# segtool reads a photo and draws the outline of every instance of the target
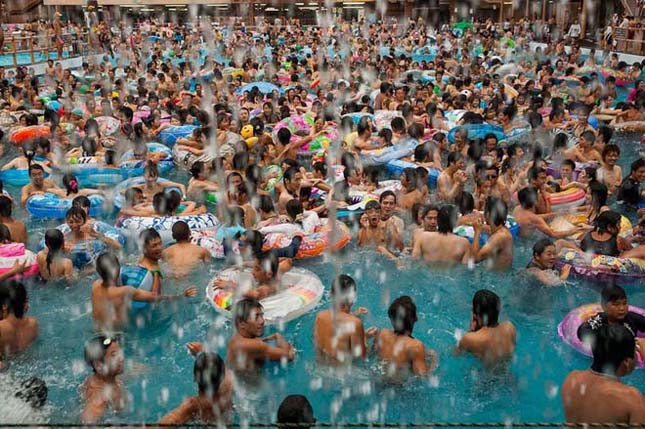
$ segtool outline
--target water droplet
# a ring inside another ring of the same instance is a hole
[[[557,395],[559,390],[559,386],[551,381],[546,381],[544,385],[545,392],[546,396],[550,399],[554,399]]]
[[[323,385],[323,381],[322,378],[318,377],[311,380],[309,384],[311,390],[317,390],[321,389]]]
[[[161,403],[164,405],[168,403],[169,397],[169,390],[167,387],[163,387],[161,390]]]

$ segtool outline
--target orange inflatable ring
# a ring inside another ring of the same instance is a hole
[[[42,137],[49,137],[51,133],[51,127],[44,125],[35,125],[33,126],[21,127],[11,131],[9,135],[9,140],[12,144],[16,145],[20,145],[26,141],[31,140]]]
[[[348,244],[352,237],[348,227],[340,221],[336,221],[335,228],[327,228],[323,226],[320,231],[305,236],[300,246],[296,255],[296,259],[304,259],[318,256],[328,250],[333,252],[341,250]],[[270,233],[265,236],[263,250],[265,251],[287,247],[292,242],[292,236],[280,233]],[[335,240],[332,243],[332,235]]]
[[[564,191],[550,194],[548,198],[548,201],[553,211],[561,211],[566,210],[580,206],[584,204],[586,199],[586,193],[584,190],[577,188],[571,188]]]

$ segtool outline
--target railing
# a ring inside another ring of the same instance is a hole
[[[10,48],[7,50],[0,46],[0,55],[12,55],[12,62],[14,67],[41,63],[55,58],[51,58],[51,52],[56,50],[57,54],[56,61],[64,59],[62,55],[64,51],[68,52],[68,58],[90,55],[90,46],[87,32],[78,35],[62,34],[63,45],[58,45],[52,41],[55,36],[45,35],[32,35],[24,37],[11,36],[8,40]],[[27,64],[18,59],[19,55],[28,53],[31,61]]]

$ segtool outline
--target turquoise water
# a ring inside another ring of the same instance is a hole
[[[34,52],[34,59],[36,63],[40,62],[44,62],[50,59],[55,61],[59,61],[57,51],[51,51],[48,57],[46,53],[42,53],[40,52]],[[28,65],[32,64],[31,55],[30,53],[17,53],[16,56],[16,60],[18,65]],[[4,54],[0,56],[0,66],[8,67],[12,67],[14,65],[13,60],[13,54]],[[69,58],[68,54],[64,52],[61,58]]]
[[[351,369],[335,370],[316,364],[312,344],[314,312],[288,324],[283,334],[297,349],[296,360],[285,367],[269,364],[256,380],[247,380],[238,387],[235,419],[243,421],[273,421],[279,401],[289,393],[303,393],[311,400],[318,421],[483,421],[487,422],[520,421],[563,421],[559,388],[568,371],[587,367],[590,361],[562,343],[556,334],[556,326],[570,309],[597,300],[599,287],[576,279],[564,287],[548,289],[536,286],[517,273],[529,261],[531,241],[519,241],[516,247],[513,271],[502,274],[489,273],[481,268],[444,271],[418,264],[401,271],[390,262],[372,253],[358,250],[354,242],[337,255],[297,263],[317,273],[327,287],[337,273],[347,273],[357,278],[359,289],[358,304],[371,310],[365,318],[365,326],[389,327],[387,308],[393,299],[403,294],[411,295],[417,304],[419,316],[414,335],[439,354],[439,366],[430,378],[408,380],[405,384],[396,386],[384,383],[374,358]],[[159,306],[140,320],[143,326],[127,329],[125,347],[128,368],[124,380],[131,395],[129,408],[121,414],[106,416],[109,422],[153,422],[196,390],[192,380],[192,359],[184,348],[188,341],[206,341],[223,355],[232,328],[203,300],[206,283],[224,264],[215,261],[207,270],[183,281],[163,280],[164,293],[178,293],[187,285],[195,284],[201,290],[198,298]],[[58,285],[29,286],[30,314],[38,318],[41,328],[40,338],[32,348],[12,362],[10,373],[16,377],[40,376],[50,387],[51,422],[79,421],[79,386],[90,372],[83,361],[83,342],[92,335],[89,294],[89,287],[94,277],[85,277],[70,287]],[[511,320],[518,329],[518,346],[515,359],[505,372],[488,373],[473,357],[452,357],[450,352],[456,342],[455,335],[468,329],[472,294],[480,288],[491,288],[501,296],[503,304],[501,320]],[[623,149],[621,164],[625,167],[638,156],[640,136],[630,135],[616,138]],[[56,224],[30,221],[30,249],[35,247],[45,228]],[[644,306],[645,289],[640,285],[626,286],[632,304]],[[645,371],[639,370],[624,380],[641,388],[645,385]],[[170,177],[187,180],[187,174],[174,170]],[[330,298],[326,292],[321,305],[327,306]],[[18,195],[18,189],[9,189],[14,197]],[[130,255],[126,259],[133,262],[137,256]]]

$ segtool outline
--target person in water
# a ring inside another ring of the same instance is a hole
[[[32,164],[29,168],[30,183],[24,186],[21,191],[21,197],[20,199],[21,207],[25,207],[28,199],[35,195],[43,195],[47,192],[53,192],[60,195],[63,191],[50,179],[45,179],[44,176],[45,172],[42,166],[38,164]]]
[[[233,381],[233,374],[225,365],[219,354],[210,352],[205,352],[202,344],[194,342],[188,344],[189,351],[195,356],[193,371],[194,380],[198,388],[198,395],[190,396],[183,400],[181,404],[163,417],[158,423],[163,424],[170,424],[179,425],[191,422],[210,423],[224,423],[228,420],[227,415],[232,409]]]
[[[435,352],[430,349],[426,349],[423,343],[412,336],[414,326],[417,321],[417,310],[414,301],[408,296],[401,296],[393,301],[388,310],[388,316],[392,325],[392,330],[386,329],[381,329],[376,336],[374,346],[380,359],[388,364],[388,374],[393,375],[402,371],[408,371],[415,375],[426,376],[436,365],[437,357]]]
[[[319,356],[326,356],[335,361],[342,363],[365,358],[367,353],[367,338],[374,334],[375,329],[365,331],[360,316],[367,313],[367,309],[360,307],[355,315],[351,310],[357,296],[357,288],[354,279],[348,275],[342,274],[332,281],[331,294],[332,308],[320,311],[315,319],[313,335],[316,351]]]
[[[593,344],[596,340],[596,335],[599,329],[608,325],[623,325],[631,332],[636,341],[636,350],[645,361],[645,339],[638,337],[639,333],[641,334],[645,333],[645,317],[629,310],[627,295],[624,289],[617,285],[610,284],[604,287],[601,293],[601,306],[603,311],[597,314],[586,321],[578,328],[577,335],[580,340],[584,342]]]
[[[13,202],[9,197],[0,194],[0,223],[6,226],[9,230],[13,241],[26,244],[28,237],[28,232],[25,225],[22,221],[15,219],[12,215]]]
[[[18,259],[15,260],[14,263],[10,269],[0,275],[0,282],[1,282],[7,279],[10,279],[23,273],[31,268],[28,266],[29,261],[24,257],[22,262]],[[0,223],[0,246],[13,243],[12,239],[11,234],[8,228],[4,225]]]
[[[453,231],[457,224],[457,212],[455,207],[451,205],[445,205],[439,209],[437,220],[437,232],[429,232],[423,231],[416,234],[412,254],[412,258],[421,258],[429,263],[450,264],[468,264],[471,258],[471,246],[467,239],[456,235]]]
[[[455,354],[466,352],[472,353],[480,359],[486,366],[491,367],[500,362],[508,361],[514,354],[516,343],[516,329],[511,322],[499,323],[499,316],[501,305],[500,298],[494,292],[487,290],[480,290],[475,293],[472,303],[472,311],[470,323],[470,330],[460,340],[455,350]]]
[[[536,214],[536,205],[538,198],[538,192],[533,186],[529,186],[522,189],[518,192],[518,198],[520,205],[516,206],[513,211],[513,216],[520,226],[519,235],[525,237],[532,237],[537,230],[548,237],[557,238],[565,238],[582,231],[582,227],[574,227],[564,230],[557,231],[550,226],[545,220],[543,216]]]
[[[26,316],[26,313],[29,307],[27,293],[23,283],[16,280],[8,280],[0,284],[0,309],[3,313],[3,317],[0,321],[0,370],[5,366],[4,361],[10,356],[24,351],[32,345],[38,337],[39,333],[39,324],[35,318]]]
[[[124,371],[125,362],[123,349],[120,344],[120,338],[102,335],[98,335],[85,343],[84,349],[85,361],[91,367],[93,372],[85,381],[81,387],[82,399],[84,403],[81,418],[83,424],[96,424],[108,410],[119,412],[125,408],[127,396],[126,389],[121,377]]]
[[[72,260],[64,257],[65,239],[63,233],[57,229],[48,229],[45,234],[45,244],[46,248],[38,253],[36,258],[39,268],[39,273],[41,278],[46,281],[52,281],[60,279],[70,280],[74,273],[74,269]]]
[[[533,255],[531,260],[526,267],[526,271],[532,275],[542,283],[547,286],[556,286],[560,285],[568,279],[571,269],[571,265],[565,264],[558,270],[555,266],[557,255],[556,245],[551,240],[544,238],[536,242],[533,247]]]
[[[313,409],[310,403],[306,397],[302,395],[287,395],[281,403],[277,412],[277,423],[279,424],[286,425],[291,424],[303,429],[308,429],[316,423],[316,419],[314,415]]]
[[[620,378],[630,374],[634,369],[635,363],[634,359],[635,343],[633,334],[628,328],[621,324],[604,325],[596,330],[595,340],[592,344],[593,361],[590,369],[583,371],[572,371],[566,378],[562,386],[561,395],[565,418],[567,422],[593,422],[635,424],[645,422],[645,400],[641,392],[637,388],[623,384]]]
[[[87,223],[87,214],[83,209],[77,206],[73,206],[66,212],[66,221],[71,231],[65,241],[65,249],[68,253],[75,244],[89,240],[100,240],[108,247],[114,250],[120,250],[121,246],[120,243],[108,237],[99,231],[96,231],[91,225]]]
[[[236,303],[233,315],[235,328],[235,332],[228,342],[227,349],[227,362],[234,371],[252,371],[262,367],[266,361],[292,361],[295,356],[295,349],[278,333],[263,337],[265,320],[263,306],[257,299],[245,298]],[[274,342],[275,346],[268,344]]]
[[[192,272],[199,266],[210,262],[212,258],[210,252],[203,247],[191,243],[191,230],[187,223],[183,221],[178,221],[173,224],[172,231],[172,236],[176,243],[162,251],[162,259],[168,264],[169,270],[174,277],[184,277],[188,275]]]
[[[96,270],[100,278],[93,283],[91,290],[92,318],[95,329],[101,332],[113,332],[124,327],[127,323],[132,301],[154,302],[197,296],[197,289],[193,287],[186,288],[181,295],[161,295],[160,291],[153,291],[145,290],[141,286],[137,287],[121,284],[120,265],[118,258],[110,253],[103,253],[96,260]]]
[[[280,285],[279,272],[279,261],[277,256],[273,252],[269,252],[257,258],[256,257],[253,269],[253,277],[257,284],[249,290],[240,291],[244,297],[259,300],[263,299],[278,292]],[[217,289],[236,290],[240,285],[232,281],[221,279],[217,279],[212,285]]]
[[[493,197],[489,197],[486,202],[484,213],[486,223],[491,229],[491,233],[487,243],[480,247],[480,238],[482,229],[482,225],[480,221],[473,222],[474,236],[471,248],[471,255],[475,262],[486,261],[489,268],[495,270],[503,270],[511,268],[513,260],[513,238],[509,230],[505,225],[507,214],[507,208],[505,203],[501,200]]]
[[[377,251],[390,259],[396,260],[398,258],[391,249],[403,250],[403,244],[402,240],[395,225],[381,220],[381,207],[377,200],[369,200],[365,206],[365,211],[360,220],[361,227],[358,236],[358,243],[359,247],[366,246],[371,246],[375,247]]]

